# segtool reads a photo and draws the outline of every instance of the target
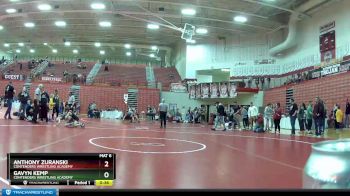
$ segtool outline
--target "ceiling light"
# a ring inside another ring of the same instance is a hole
[[[192,16],[196,14],[196,10],[189,8],[185,9],[182,9],[181,13],[184,15],[187,15]]]
[[[159,48],[156,46],[152,46],[151,49],[153,50],[157,50]]]
[[[155,56],[153,53],[149,55],[151,58],[154,58]]]
[[[106,54],[105,53],[105,51],[101,50],[100,53],[102,55]]]
[[[159,25],[155,24],[148,24],[147,27],[149,29],[159,29]]]
[[[126,56],[131,56],[131,52],[126,52]]]
[[[21,50],[17,49],[16,52],[17,53],[21,53]]]
[[[64,21],[56,21],[55,24],[56,26],[61,27],[65,27],[66,26],[66,22]]]
[[[198,28],[197,30],[196,28],[196,33],[199,34],[207,34],[208,32],[208,30],[204,28]]]
[[[47,43],[43,43],[43,45],[47,46],[48,44]]]
[[[4,47],[9,47],[11,45],[7,43],[6,44],[5,42]]]
[[[100,47],[101,45],[101,43],[97,42],[93,45],[95,45],[95,47]]]
[[[38,4],[38,9],[42,11],[47,11],[52,9],[51,5],[47,4],[40,4],[39,6]]]
[[[196,40],[186,40],[187,43],[194,44],[196,43]]]
[[[101,9],[105,9],[105,5],[102,3],[93,3],[90,5],[92,9],[101,10]]]
[[[106,21],[102,21],[98,24],[102,27],[111,27],[112,26],[111,22]]]
[[[10,14],[18,12],[16,11],[18,10],[11,8],[7,9],[6,8],[6,12]]]
[[[74,49],[73,52],[75,54],[79,53],[78,52],[78,50]]]
[[[10,0],[10,2],[17,2],[21,0],[19,0]]]
[[[53,49],[52,51],[53,53],[57,53],[57,49]]]
[[[64,42],[65,47],[66,46],[70,46],[72,44],[69,42]]]
[[[36,51],[34,49],[30,49],[30,53],[34,53]]]
[[[126,44],[123,46],[127,49],[130,49],[131,47],[131,45],[130,44]]]
[[[35,24],[31,22],[28,22],[23,25],[26,27],[31,28],[35,27]]]
[[[235,18],[234,16],[234,21],[238,22],[243,23],[247,22],[247,18],[244,16],[236,16]]]
[[[222,72],[230,72],[230,69],[221,69]]]
[[[0,30],[3,30],[4,28],[4,27],[0,25]]]
[[[18,43],[18,47],[19,46],[23,47],[24,45],[24,43]]]

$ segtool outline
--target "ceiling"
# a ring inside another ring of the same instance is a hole
[[[124,58],[134,58],[138,57],[149,58],[149,54],[154,53],[163,59],[167,49],[174,48],[175,44],[181,40],[181,30],[186,22],[200,28],[206,28],[209,32],[204,35],[195,35],[194,39],[198,42],[217,37],[235,34],[245,35],[271,32],[287,24],[289,16],[294,9],[309,0],[184,0],[61,0],[0,0],[0,25],[4,27],[0,32],[0,50],[15,53],[17,49],[22,51],[17,55],[50,55],[96,57],[100,56],[100,50],[104,50],[107,57]],[[187,16],[180,13],[183,8],[195,9],[197,13],[193,16]],[[105,10],[95,10],[90,7],[91,3],[105,3]],[[51,5],[52,9],[48,11],[40,11],[37,6],[44,3]],[[234,22],[233,18],[239,15],[244,16],[249,20],[245,23]],[[98,25],[102,20],[111,22],[111,27],[102,27]],[[155,30],[146,28],[149,23],[158,24],[160,28]],[[54,26],[56,21],[65,21],[67,25],[63,27]],[[26,22],[34,22],[36,27],[32,28],[23,27]],[[18,12],[10,14],[5,11],[11,7]],[[125,42],[131,44],[131,49],[124,49]],[[100,49],[94,46],[95,41],[101,43]],[[126,50],[132,53],[131,57],[125,57]],[[151,50],[152,45],[159,46],[157,51]],[[70,46],[65,46],[64,41],[72,42]],[[79,54],[73,54],[73,49],[79,50]],[[52,49],[57,49],[57,54],[52,54]],[[17,46],[20,41],[25,46]],[[10,47],[5,47],[3,43],[8,43]],[[36,50],[30,54],[30,49]],[[42,45],[45,41],[49,45]]]

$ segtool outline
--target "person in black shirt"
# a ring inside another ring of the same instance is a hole
[[[289,112],[290,119],[291,125],[292,131],[291,129],[291,134],[292,136],[295,135],[295,124],[297,117],[298,107],[296,103],[295,104],[294,99],[291,99],[291,104]]]
[[[20,106],[19,113],[23,112],[25,115],[26,117],[26,109],[29,98],[29,94],[26,88],[27,87],[23,87],[22,93],[21,91],[18,95],[18,98],[20,102]]]
[[[225,113],[225,109],[222,103],[219,103],[217,106],[217,115],[216,115],[214,128],[211,129],[214,131],[215,131],[218,125],[224,125],[225,122],[224,121]],[[224,127],[224,130],[222,131],[226,131],[225,125]]]
[[[11,114],[13,98],[15,93],[15,90],[12,84],[12,81],[10,81],[8,85],[5,88],[5,98],[7,101],[7,109],[5,113],[4,120],[5,118],[6,120],[8,115],[8,119],[13,120],[12,119]]]
[[[345,113],[345,128],[349,128],[349,122],[350,110],[350,106],[349,99],[347,99]]]
[[[316,104],[314,105],[313,114],[315,121],[316,136],[321,136],[322,132],[323,128],[324,130],[324,122],[323,124],[324,119],[325,115],[326,117],[324,105],[322,101],[318,96],[316,99]]]
[[[237,127],[240,131],[241,129],[241,108],[237,103],[235,100],[233,107],[232,108],[234,113],[233,114],[233,118],[237,124]]]
[[[46,122],[48,122],[48,108],[49,96],[47,92],[45,91],[41,94],[40,105],[40,112],[39,116],[42,122],[44,118],[45,120],[46,118]]]
[[[56,112],[56,118],[58,117],[59,113],[60,100],[58,95],[58,91],[56,88],[53,99],[54,105],[52,115],[52,119],[54,119],[54,115]]]

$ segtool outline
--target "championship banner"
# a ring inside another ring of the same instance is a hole
[[[350,61],[345,61],[347,62],[343,62],[341,63],[339,68],[339,72],[345,72],[349,71],[350,67]]]
[[[321,62],[324,64],[328,64],[332,63],[335,58],[336,58],[335,53],[336,53],[335,48],[336,48],[335,35],[335,30],[333,30],[324,34],[320,35],[320,46]]]
[[[60,82],[62,81],[62,78],[58,77],[42,77],[42,79],[40,80],[45,81]]]
[[[218,85],[215,83],[211,83],[210,86],[210,93],[211,93],[210,97],[213,98],[217,98],[218,96]]]
[[[201,84],[202,88],[201,87],[202,91],[202,98],[209,98],[210,93],[209,88],[209,84]]]
[[[195,85],[190,85],[189,88],[190,99],[195,99],[196,98],[195,91]]]
[[[197,99],[201,98],[201,85],[196,85],[196,97]]]
[[[23,80],[23,75],[5,75],[4,78],[8,80]]]
[[[230,85],[229,89],[230,89],[229,97],[232,98],[238,97],[237,96],[237,87],[235,83],[231,82]]]
[[[173,92],[180,92],[178,93],[183,92],[187,92],[187,90],[186,86],[181,83],[171,83],[171,87],[170,91]]]
[[[337,64],[329,66],[323,68],[321,72],[322,77],[323,76],[335,74],[339,72],[339,70],[340,64]]]
[[[228,96],[228,87],[227,83],[221,83],[220,86],[220,97],[223,98],[227,98]]]

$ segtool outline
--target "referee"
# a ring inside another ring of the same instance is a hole
[[[163,98],[160,104],[159,103],[159,108],[160,118],[161,124],[160,128],[163,128],[163,122],[164,124],[164,128],[166,128],[167,113],[168,109],[168,104],[166,104],[164,99]]]

